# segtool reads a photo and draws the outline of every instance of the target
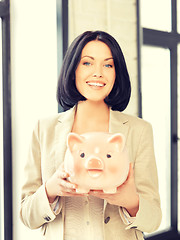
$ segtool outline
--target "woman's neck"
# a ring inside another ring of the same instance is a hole
[[[97,131],[102,131],[107,132],[109,129],[109,107],[103,102],[94,102],[86,100],[78,103],[76,111],[74,124],[73,129],[73,131],[78,133],[80,134],[84,132]]]

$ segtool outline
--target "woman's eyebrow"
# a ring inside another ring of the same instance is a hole
[[[109,58],[104,59],[104,61],[107,61],[112,59],[113,61],[113,57],[109,57]]]
[[[91,56],[86,55],[81,58],[82,59],[86,57],[91,58],[93,60],[95,59]]]
[[[86,55],[81,58],[82,59],[86,57],[91,58],[89,59],[95,60],[95,58],[91,56]],[[104,61],[107,61],[112,59],[113,61],[113,57],[108,57],[110,58],[105,58]]]

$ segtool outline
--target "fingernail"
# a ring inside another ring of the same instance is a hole
[[[66,178],[67,177],[67,173],[63,173],[63,178]]]

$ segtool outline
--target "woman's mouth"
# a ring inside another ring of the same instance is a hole
[[[100,82],[87,82],[88,85],[94,87],[103,87],[107,84]]]

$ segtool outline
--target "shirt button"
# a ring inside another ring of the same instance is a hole
[[[110,217],[108,216],[104,221],[105,225],[106,224],[110,221]]]

